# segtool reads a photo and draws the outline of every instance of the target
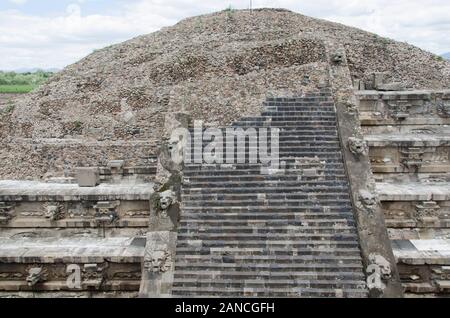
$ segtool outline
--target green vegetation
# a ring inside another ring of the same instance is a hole
[[[229,4],[229,8],[228,6],[224,11],[229,13],[233,13],[235,11],[233,7],[230,5]]]
[[[77,130],[80,129],[82,126],[82,122],[78,120],[73,123],[73,124],[76,130],[77,128]]]
[[[0,93],[15,93],[13,94],[26,93],[30,92],[37,86],[31,85],[0,85]]]
[[[0,93],[27,93],[31,91],[43,83],[53,75],[51,72],[37,71],[33,73],[24,73],[6,72],[0,71]]]

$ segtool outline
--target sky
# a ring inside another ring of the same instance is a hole
[[[14,70],[24,68],[62,68],[77,61],[97,49],[141,35],[156,31],[162,27],[172,25],[186,17],[218,11],[231,7],[237,9],[247,9],[251,0],[76,0],[0,0],[0,70]],[[273,0],[253,0],[253,7],[275,7],[286,8],[296,12],[353,26],[397,40],[410,43],[437,54],[450,53],[450,0],[444,0]]]

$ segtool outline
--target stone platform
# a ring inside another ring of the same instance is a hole
[[[139,290],[142,263],[146,241],[145,237],[138,237],[134,238],[66,238],[62,239],[48,238],[32,238],[0,239],[0,297],[21,297],[21,293],[36,294],[41,297],[53,295],[48,293],[57,293],[61,297],[73,297],[72,293],[79,294],[85,292],[101,295],[102,293],[135,292]]]
[[[450,91],[395,91],[391,92],[371,91],[359,91],[355,93],[359,101],[359,110],[362,127],[369,150],[372,168],[377,185],[377,190],[397,261],[402,282],[408,297],[427,296],[440,297],[449,295],[450,267],[449,251],[450,223]]]
[[[127,184],[104,184],[94,187],[80,187],[76,184],[49,183],[30,181],[0,181],[0,227],[5,228],[114,228],[140,227],[144,228],[148,226],[150,198],[153,192],[153,183]]]
[[[450,289],[450,252],[450,240],[394,240],[392,243],[395,256],[396,256],[400,274],[406,293],[406,297],[424,297],[441,296],[449,293]]]
[[[32,181],[2,181],[0,183],[0,201],[46,201],[50,200],[61,201],[75,201],[90,200],[95,197],[96,199],[123,200],[149,200],[153,190],[153,184],[102,184],[96,187],[80,187],[76,184],[66,184],[48,183]]]

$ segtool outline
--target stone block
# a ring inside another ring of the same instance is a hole
[[[123,174],[123,170],[125,165],[125,161],[123,160],[112,160],[108,162],[108,168],[110,168],[112,176],[113,175],[119,175]]]
[[[117,169],[121,169],[123,168],[125,163],[124,160],[112,160],[108,162],[108,167]]]
[[[99,183],[99,172],[98,168],[93,168],[89,167],[91,168],[77,168],[77,179],[79,187],[96,187]]]
[[[401,83],[385,83],[387,84],[382,84],[377,87],[377,90],[382,91],[403,91],[406,89],[404,85]]]
[[[378,72],[373,74],[373,87],[377,89],[383,85],[385,81],[385,73],[380,73]]]
[[[313,169],[313,168],[311,169],[304,169],[303,171],[303,175],[306,177],[317,177],[318,175],[317,169]]]

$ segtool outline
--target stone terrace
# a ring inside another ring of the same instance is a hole
[[[450,264],[447,252],[439,253],[442,248],[439,239],[444,240],[450,238],[450,96],[450,91],[424,91],[357,91],[361,120],[366,141],[370,148],[370,155],[372,167],[377,184],[377,188],[398,263],[400,274],[408,296],[432,296],[449,294],[446,274]],[[415,248],[426,246],[426,249]]]

